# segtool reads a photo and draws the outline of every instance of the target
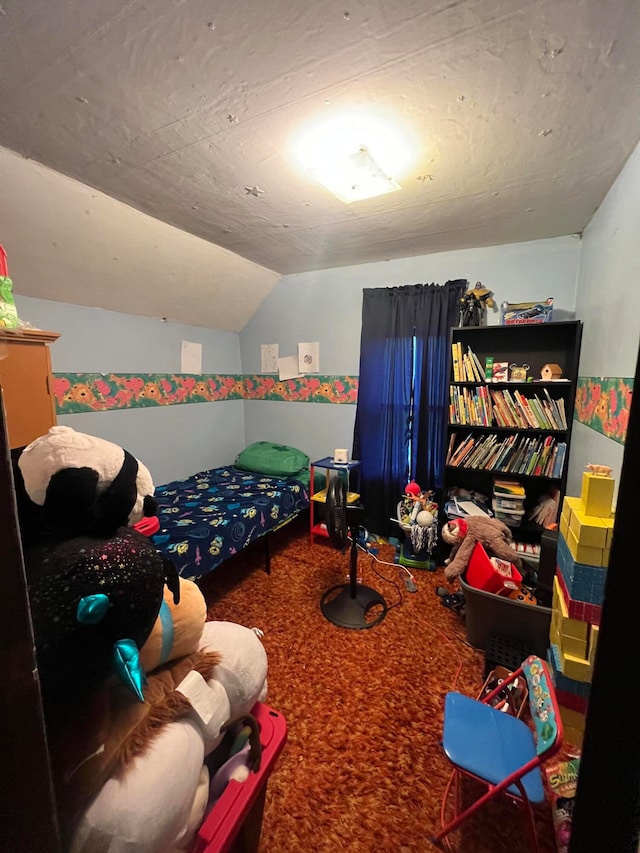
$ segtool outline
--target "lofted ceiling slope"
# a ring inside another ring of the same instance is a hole
[[[234,0],[2,0],[0,21],[0,145],[73,178],[155,218],[271,271],[281,274],[582,232],[640,138],[640,3],[633,0],[357,0],[353,4],[324,0]],[[375,109],[388,126],[406,134],[416,148],[412,166],[400,179],[401,191],[346,206],[313,180],[292,157],[295,136],[309,120],[329,118],[344,110],[353,115]],[[237,328],[256,308],[250,301],[227,326]]]

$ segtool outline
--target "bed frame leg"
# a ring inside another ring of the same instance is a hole
[[[271,574],[270,549],[269,544],[270,534],[271,533],[267,533],[264,537],[265,545],[265,569],[267,574]]]

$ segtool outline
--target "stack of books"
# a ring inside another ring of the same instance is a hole
[[[526,496],[524,487],[519,482],[503,479],[494,479],[492,507],[496,518],[511,527],[518,527],[521,523],[524,513],[524,503]]]
[[[462,344],[459,342],[452,342],[452,359],[454,382],[471,382],[486,383],[485,371],[481,364],[479,359],[469,346],[467,346],[467,353],[463,352]]]

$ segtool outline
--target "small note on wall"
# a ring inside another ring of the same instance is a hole
[[[202,374],[202,344],[186,341],[182,341],[181,352],[181,373],[192,374]]]
[[[306,342],[304,343],[298,343],[298,369],[301,375],[312,373],[319,373],[319,342]]]
[[[298,378],[300,374],[298,370],[298,360],[296,356],[290,356],[278,359],[278,364],[279,380],[281,381]]]
[[[261,373],[277,373],[278,371],[279,344],[261,344]]]

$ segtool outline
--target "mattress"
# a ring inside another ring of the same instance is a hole
[[[158,503],[159,530],[151,538],[158,550],[173,561],[182,577],[193,579],[203,576],[265,534],[292,519],[309,506],[309,486],[299,479],[269,476],[243,471],[227,466],[199,472],[188,478],[157,487],[154,495]]]

